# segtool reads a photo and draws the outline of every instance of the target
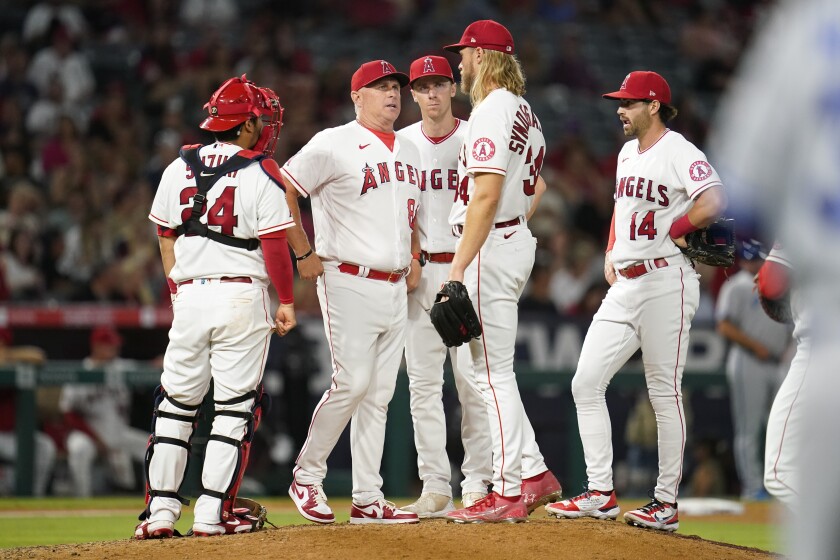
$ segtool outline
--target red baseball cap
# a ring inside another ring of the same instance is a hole
[[[447,59],[441,56],[435,56],[429,55],[415,60],[410,67],[410,84],[420,78],[428,76],[436,76],[445,77],[454,82],[454,76],[450,65]]]
[[[384,77],[391,77],[399,81],[401,87],[406,86],[409,82],[409,77],[403,73],[397,71],[393,65],[384,60],[377,60],[364,63],[359,67],[353,75],[351,81],[351,91],[357,91]]]
[[[90,345],[99,344],[107,344],[117,346],[122,345],[122,337],[117,332],[117,331],[109,327],[98,327],[92,331],[90,338]]]
[[[657,100],[665,104],[669,104],[671,100],[671,93],[669,85],[663,77],[656,72],[648,71],[633,71],[626,76],[619,90],[615,92],[604,94],[601,96],[607,99],[627,99],[650,100]]]
[[[485,49],[498,51],[507,54],[514,54],[514,43],[512,35],[504,26],[497,22],[492,20],[479,20],[469,25],[465,30],[459,43],[446,46],[443,49],[458,53],[462,48],[469,47],[481,47]]]

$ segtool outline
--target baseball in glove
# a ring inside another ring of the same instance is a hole
[[[759,300],[763,309],[768,316],[776,322],[789,324],[793,323],[792,314],[790,304],[790,292],[786,291],[779,299],[771,299],[762,295],[759,292]]]
[[[694,261],[712,266],[728,268],[734,264],[735,255],[734,219],[721,218],[704,228],[685,234],[686,248],[680,248],[683,253]]]
[[[463,283],[456,281],[447,281],[441,286],[431,310],[431,321],[447,347],[459,346],[481,336],[482,332],[480,323],[466,288]]]

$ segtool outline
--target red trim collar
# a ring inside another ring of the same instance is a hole
[[[670,129],[666,128],[665,130],[659,138],[650,146],[644,150],[640,150],[638,145],[637,150],[638,154],[642,154],[648,151],[654,147],[660,140],[666,136],[669,131],[670,133]]]
[[[440,137],[431,137],[427,135],[423,129],[422,124],[420,125],[421,132],[426,139],[433,144],[439,144],[451,137],[460,126],[462,121],[458,118],[456,118],[456,124],[450,132],[444,136]]]

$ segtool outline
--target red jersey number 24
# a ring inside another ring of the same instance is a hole
[[[227,186],[215,200],[207,215],[207,222],[208,226],[219,226],[222,234],[230,236],[234,235],[233,230],[238,224],[238,218],[234,213],[234,204],[236,187],[232,186]],[[192,212],[192,198],[197,192],[197,187],[187,187],[180,192],[180,205],[190,205],[182,210],[181,215],[182,224],[188,220]]]

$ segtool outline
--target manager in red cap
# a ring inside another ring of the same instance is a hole
[[[301,223],[298,196],[311,197],[315,231],[315,250],[299,224],[287,229],[289,242],[296,256],[301,278],[315,280],[332,360],[332,383],[314,411],[308,436],[296,461],[289,493],[303,518],[319,524],[333,523],[335,518],[323,490],[328,457],[352,416],[351,440],[354,495],[349,517],[352,524],[386,524],[417,523],[417,514],[401,510],[383,498],[380,467],[383,451],[387,408],[393,394],[404,347],[408,292],[419,282],[419,274],[407,281],[413,253],[419,251],[419,242],[413,234],[420,197],[421,168],[419,153],[413,143],[395,135],[394,124],[401,111],[401,89],[410,79],[385,60],[364,62],[351,77],[350,92],[357,118],[344,125],[319,132],[280,170],[286,187],[286,197],[296,225]]]
[[[605,98],[619,101],[617,112],[625,137],[630,138],[618,154],[614,213],[605,259],[604,276],[611,286],[586,334],[572,386],[588,477],[588,491],[567,500],[546,506],[547,513],[562,518],[590,517],[615,520],[620,510],[613,483],[610,419],[604,395],[611,378],[637,350],[641,348],[649,397],[657,418],[659,473],[650,503],[623,514],[628,524],[664,531],[676,531],[679,526],[677,494],[682,474],[686,428],[680,383],[686,359],[691,322],[699,303],[699,277],[691,261],[681,251],[687,233],[708,226],[721,215],[727,203],[720,178],[703,153],[680,134],[665,127],[677,112],[671,105],[671,89],[663,77],[652,71],[635,71],[628,74],[617,91],[604,94]]]

